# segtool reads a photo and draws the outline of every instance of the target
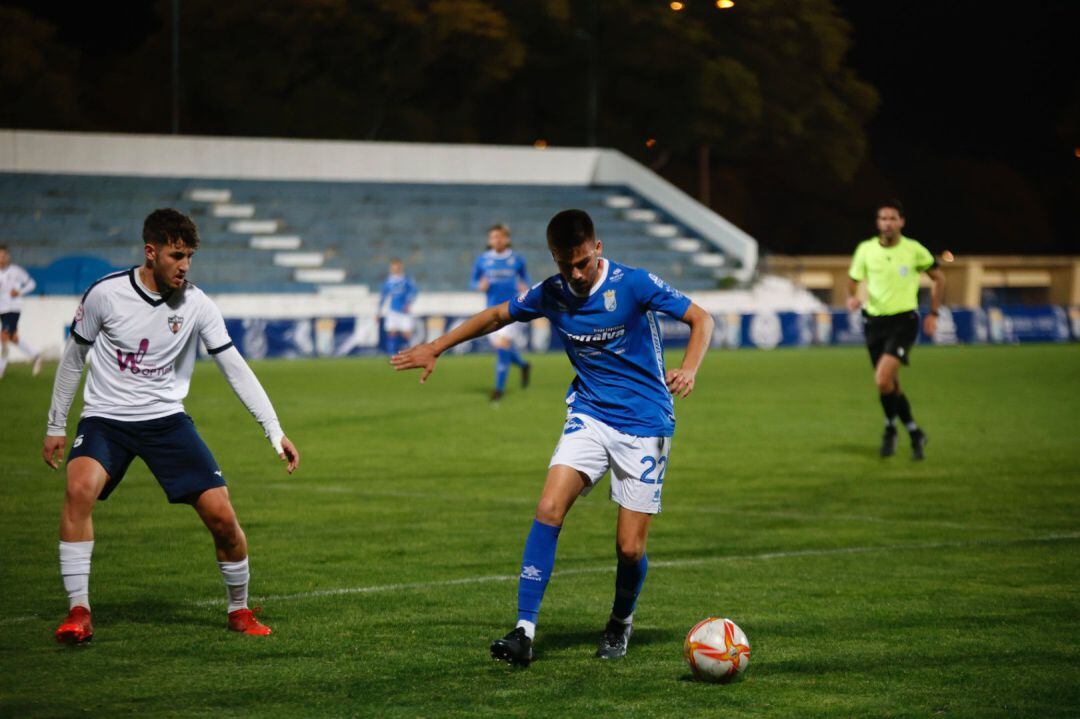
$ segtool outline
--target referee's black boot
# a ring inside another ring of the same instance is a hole
[[[879,454],[883,458],[889,457],[894,455],[896,450],[898,439],[898,433],[896,427],[892,425],[887,425],[883,435]]]
[[[524,628],[517,627],[502,638],[496,640],[491,644],[490,652],[493,659],[524,667],[528,667],[532,659],[532,641],[527,635]]]
[[[917,429],[910,433],[913,460],[923,460],[925,456],[924,453],[924,448],[928,442],[928,437],[921,429]]]

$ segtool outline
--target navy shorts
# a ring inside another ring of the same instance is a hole
[[[221,470],[210,451],[197,432],[190,416],[182,412],[164,417],[145,421],[122,421],[98,417],[84,417],[79,423],[68,461],[85,456],[97,460],[107,472],[109,479],[99,497],[100,501],[106,499],[121,481],[134,458],[142,458],[161,486],[171,503],[189,502],[208,489],[225,486]]]
[[[6,313],[0,314],[0,329],[6,332],[10,335],[15,335],[17,332],[18,322],[21,314],[17,312]]]

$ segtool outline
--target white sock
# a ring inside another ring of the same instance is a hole
[[[37,353],[32,346],[27,343],[26,340],[20,338],[17,344],[17,346],[23,353],[29,357],[34,357]]]
[[[218,562],[219,567],[227,590],[228,598],[228,613],[248,607],[248,588],[250,575],[248,557],[236,562]]]
[[[625,618],[616,617],[613,613],[610,618],[623,624],[628,625],[632,624],[633,620],[633,613]]]
[[[68,594],[69,600],[69,609],[80,605],[89,609],[88,587],[94,541],[68,542],[60,540],[59,545],[60,568],[64,586]]]
[[[918,430],[917,422],[913,421],[906,423],[906,428],[909,432],[914,432]]]
[[[6,369],[7,361],[6,357],[0,357],[0,377],[3,377]]]
[[[518,620],[516,627],[524,628],[526,636],[531,640],[535,638],[536,624],[527,620]]]

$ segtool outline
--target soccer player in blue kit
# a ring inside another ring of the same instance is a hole
[[[414,320],[411,314],[411,307],[417,296],[417,288],[411,277],[405,274],[403,262],[398,259],[391,259],[389,273],[382,287],[379,303],[379,316],[383,321],[383,329],[385,333],[387,354],[392,355],[408,346],[412,333]]]
[[[488,250],[479,256],[474,264],[470,286],[485,293],[488,307],[494,307],[506,302],[529,287],[530,283],[524,258],[514,253],[510,246],[511,242],[510,228],[503,224],[496,224],[488,230]],[[521,368],[521,383],[523,388],[528,386],[532,367],[521,356],[515,344],[520,332],[521,325],[512,322],[491,333],[489,338],[496,351],[495,386],[491,395],[492,402],[497,402],[502,398],[511,363]]]
[[[547,227],[547,243],[559,272],[513,299],[478,313],[447,334],[394,356],[391,362],[397,370],[421,368],[421,384],[433,372],[438,357],[453,346],[494,331],[510,323],[546,317],[562,341],[577,374],[567,393],[568,416],[552,460],[525,546],[518,586],[518,623],[513,630],[490,646],[493,658],[526,667],[531,661],[538,611],[554,565],[557,540],[566,515],[577,498],[586,494],[611,470],[610,496],[619,506],[616,534],[617,568],[613,609],[596,653],[599,658],[623,657],[632,631],[633,612],[647,573],[646,541],[651,520],[661,509],[661,495],[674,429],[673,395],[685,399],[694,388],[696,373],[709,346],[714,320],[700,307],[648,271],[621,265],[604,258],[591,218],[584,211],[572,209],[557,213]],[[681,367],[666,371],[656,311],[678,318],[692,328]]]

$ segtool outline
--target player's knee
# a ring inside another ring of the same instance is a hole
[[[616,543],[616,549],[619,561],[626,563],[636,563],[641,560],[645,553],[645,541],[637,537],[625,538],[619,537]]]
[[[82,476],[68,477],[65,496],[65,505],[67,509],[82,512],[88,511],[96,500],[99,491],[97,485],[91,477]]]
[[[897,386],[896,380],[892,373],[879,369],[875,375],[875,381],[877,388],[881,394],[891,394],[896,390]]]
[[[542,497],[537,506],[536,515],[536,519],[545,524],[553,526],[561,526],[565,517],[567,508],[555,500],[548,498]]]
[[[243,533],[237,520],[233,513],[230,512],[212,517],[207,521],[207,526],[219,546],[235,546],[241,543],[243,537]]]

